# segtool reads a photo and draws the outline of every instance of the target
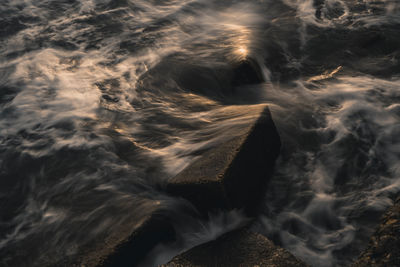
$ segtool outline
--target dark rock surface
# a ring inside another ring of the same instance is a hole
[[[257,115],[241,133],[235,135],[232,139],[205,153],[201,157],[168,182],[167,189],[169,193],[184,197],[193,203],[200,211],[205,212],[214,209],[222,209],[243,208],[250,214],[254,212],[264,193],[266,184],[273,170],[274,164],[280,150],[280,139],[271,117],[270,111],[266,105],[258,106]]]
[[[176,85],[181,90],[208,97],[222,103],[230,103],[232,97],[237,96],[237,92],[241,91],[238,87],[257,84],[265,82],[262,68],[258,61],[252,58],[245,58],[240,60],[228,61],[216,58],[210,62],[205,62],[201,60],[196,60],[190,61],[184,60],[178,55],[172,55],[163,59],[155,66],[139,78],[138,85],[144,93],[151,89],[158,91],[161,86],[164,92],[176,93]]]
[[[254,118],[242,130],[233,134],[230,140],[207,152],[198,160],[184,170],[169,182],[167,188],[170,193],[187,198],[201,211],[208,211],[214,209],[246,208],[248,210],[252,210],[260,200],[264,193],[264,187],[273,169],[274,162],[279,153],[280,147],[280,139],[270,115],[269,108],[265,105],[253,106]],[[151,249],[161,242],[169,242],[175,240],[175,231],[170,218],[160,210],[156,209],[140,222],[127,222],[122,226],[118,227],[118,232],[97,242],[95,247],[91,247],[86,251],[81,251],[79,259],[75,264],[65,264],[65,266],[102,266],[106,267],[121,266],[136,266],[141,262]]]
[[[400,266],[400,198],[398,198],[394,205],[386,212],[380,225],[372,237],[367,249],[362,253],[352,266],[353,267],[362,267],[366,266],[385,267]]]
[[[253,233],[246,230],[238,230],[224,235],[216,240],[196,247],[176,257],[172,261],[160,267],[232,267],[234,266],[247,267],[263,266],[274,267],[309,266],[294,257],[294,256],[284,249],[276,246],[269,240],[262,235]]]
[[[262,73],[262,71],[258,63],[254,60],[250,59],[247,59],[242,61],[236,66],[235,67],[233,71],[234,73],[232,83],[233,86],[238,86],[251,84],[255,84],[265,82]]]
[[[86,266],[84,267],[97,266],[110,267],[135,266],[142,261],[149,251],[161,242],[167,242],[175,240],[175,231],[172,225],[166,217],[160,214],[155,211],[136,226],[121,228],[118,236],[106,239],[103,243],[99,244],[95,250],[92,250],[84,255],[78,264],[72,266]],[[130,232],[129,232],[132,227],[135,228]]]

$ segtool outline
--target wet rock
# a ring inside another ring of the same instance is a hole
[[[237,65],[235,66],[233,70],[233,74],[232,85],[235,86],[247,85],[260,83],[265,82],[263,78],[262,71],[258,63],[255,61],[251,59],[247,59],[242,61]]]
[[[244,267],[253,267],[257,266],[262,267],[270,266],[280,267],[309,266],[296,258],[286,250],[276,246],[269,240],[262,235],[250,232],[247,230],[238,230],[224,235],[216,240],[196,247],[176,257],[166,264],[160,267],[208,267],[212,266],[225,267],[239,266]]]
[[[183,197],[192,202],[201,212],[206,213],[210,210],[223,209],[243,208],[250,214],[255,212],[265,191],[265,187],[273,170],[274,164],[280,150],[280,139],[271,116],[269,109],[266,105],[258,106],[257,115],[241,132],[231,139],[215,148],[208,151],[202,155],[202,157],[190,165],[175,177],[168,181],[167,190],[171,194]]]
[[[169,70],[171,73],[166,75],[169,75],[176,81],[179,86],[185,90],[209,97],[214,98],[219,98],[223,99],[226,95],[230,95],[232,91],[229,81],[232,79],[232,75],[230,71],[227,66],[219,67],[211,67],[197,66],[195,65],[179,63],[175,65],[183,65],[182,67],[177,69]]]
[[[224,66],[214,67],[188,66],[178,74],[176,80],[180,86],[189,90],[204,94],[208,96],[219,95],[225,96],[234,94],[236,87],[261,83],[265,82],[260,65],[255,60],[248,58],[249,59],[242,60],[236,63],[228,64]]]
[[[398,198],[394,205],[386,212],[381,223],[371,239],[367,249],[362,253],[352,266],[353,267],[372,266],[377,267],[396,266],[400,266],[400,198]]]
[[[256,60],[249,58],[238,61],[232,62],[225,59],[216,59],[211,62],[204,62],[203,60],[194,58],[190,60],[184,59],[179,55],[172,55],[165,58],[155,66],[146,72],[139,78],[138,83],[139,88],[143,91],[148,91],[151,87],[152,91],[156,91],[162,88],[162,92],[174,92],[182,90],[208,97],[223,103],[236,94],[238,87],[265,82],[261,66]]]
[[[156,211],[146,218],[131,232],[126,229],[121,229],[120,237],[115,237],[112,239],[107,239],[104,243],[97,246],[99,248],[95,251],[87,254],[79,261],[79,264],[73,266],[81,266],[83,265],[88,267],[93,266],[111,267],[130,266],[136,266],[142,261],[149,251],[162,242],[170,242],[175,240],[175,231],[172,225],[166,217],[159,214]]]

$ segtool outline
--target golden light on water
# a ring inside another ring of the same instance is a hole
[[[217,46],[223,50],[228,60],[233,62],[242,61],[252,55],[253,51],[253,47],[255,47],[254,31],[260,21],[258,15],[258,11],[253,9],[253,7],[245,3],[241,3],[216,14],[213,16],[207,16],[204,21],[207,26],[207,31],[211,31],[209,36],[219,36],[214,40],[217,40]],[[243,12],[243,10],[247,10],[249,12]]]
[[[246,47],[245,46],[241,46],[234,52],[236,53],[240,56],[242,57],[246,57],[248,53],[248,51]]]
[[[333,78],[335,74],[336,74],[344,67],[340,66],[335,69],[336,70],[330,71],[332,72],[327,71],[320,75],[314,76],[310,78],[306,81],[311,82],[319,81],[331,78]]]
[[[243,60],[247,58],[250,52],[249,49],[251,37],[251,33],[249,29],[245,26],[232,24],[227,24],[229,25],[225,25],[229,33],[229,39],[230,43],[229,46],[231,49],[231,55],[233,60],[235,61],[239,61]]]

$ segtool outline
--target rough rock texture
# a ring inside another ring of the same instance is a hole
[[[160,267],[234,267],[253,267],[257,266],[262,267],[274,267],[309,266],[294,257],[294,256],[284,249],[276,246],[269,240],[262,235],[253,233],[246,230],[238,230],[224,235],[216,240],[196,247],[176,257],[172,261]]]
[[[280,139],[271,117],[270,111],[266,105],[258,105],[257,114],[247,127],[230,140],[207,152],[198,160],[189,166],[168,182],[167,189],[169,193],[184,197],[193,203],[200,211],[205,212],[214,209],[221,209],[244,208],[248,213],[253,213],[262,196],[265,191],[265,186],[273,170],[274,163],[280,151]]]
[[[372,237],[368,247],[359,257],[357,261],[351,266],[356,267],[366,266],[385,267],[400,266],[400,198],[398,198],[394,205],[386,212],[380,225],[375,233]]]
[[[139,225],[128,228],[122,228],[119,235],[105,240],[104,243],[98,244],[95,249],[83,254],[79,263],[66,265],[64,266],[83,266],[87,267],[94,266],[114,267],[127,266],[136,266],[147,254],[156,245],[162,242],[167,242],[175,240],[175,232],[173,227],[169,220],[155,211],[155,212],[140,222]],[[134,229],[131,231],[128,229]]]

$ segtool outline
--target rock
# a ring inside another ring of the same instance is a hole
[[[167,220],[162,217],[153,214],[149,217],[126,239],[115,248],[112,254],[108,255],[101,265],[102,266],[134,266],[144,258],[144,257],[153,247],[161,242],[173,241],[175,237],[175,231],[171,224],[169,224]]]
[[[162,242],[169,242],[175,240],[175,231],[168,218],[160,214],[156,211],[147,217],[130,233],[125,230],[127,229],[121,229],[120,235],[123,237],[117,237],[116,240],[105,240],[105,242],[96,246],[98,250],[85,254],[79,262],[78,266],[84,265],[88,267],[93,266],[113,267],[128,266],[135,266],[142,261],[147,254],[152,249],[158,244]]]
[[[270,111],[266,105],[259,105],[257,108],[257,116],[237,135],[228,141],[206,152],[196,161],[189,166],[176,176],[168,181],[167,187],[167,191],[174,195],[180,196],[189,200],[203,213],[216,209],[226,209],[243,208],[250,214],[255,212],[258,204],[263,196],[265,191],[265,187],[273,170],[274,163],[279,153],[281,144],[279,136],[271,117]]]
[[[238,86],[254,84],[265,82],[263,76],[262,71],[259,65],[256,61],[249,58],[249,59],[244,60],[242,61],[234,67],[233,72],[232,86]]]
[[[258,202],[265,192],[263,188],[272,172],[274,161],[278,155],[280,147],[280,140],[269,111],[267,105],[258,105],[250,108],[258,114],[239,134],[235,133],[230,140],[207,152],[198,160],[169,181],[167,188],[170,193],[188,198],[202,211],[221,208],[250,207],[246,210],[251,210]],[[99,238],[95,245],[89,247],[88,251],[82,250],[78,260],[73,262],[79,266],[135,266],[141,262],[151,249],[162,242],[169,242],[175,240],[175,231],[170,218],[157,208],[140,222],[126,222],[122,227],[118,226],[118,231],[111,237]],[[64,266],[76,266],[71,263]]]
[[[161,87],[164,94],[168,92],[174,93],[183,91],[205,96],[223,103],[229,103],[229,98],[235,96],[241,86],[252,85],[265,82],[262,67],[256,59],[248,58],[237,61],[230,61],[226,59],[215,59],[206,62],[201,59],[192,58],[191,60],[184,59],[178,55],[171,55],[164,58],[156,65],[139,77],[138,82],[138,93],[146,92],[150,91],[155,92],[159,91]]]
[[[216,240],[196,247],[176,257],[166,264],[160,267],[212,267],[210,266],[227,267],[237,266],[246,267],[253,267],[257,266],[262,267],[273,267],[309,266],[296,258],[286,250],[276,246],[269,240],[262,235],[253,233],[246,230],[238,230],[224,235]]]
[[[361,254],[357,260],[353,263],[352,267],[370,266],[377,267],[396,266],[400,266],[400,198],[398,198],[394,205],[387,211],[383,217],[383,219],[377,230],[372,237],[367,249],[363,252]]]

